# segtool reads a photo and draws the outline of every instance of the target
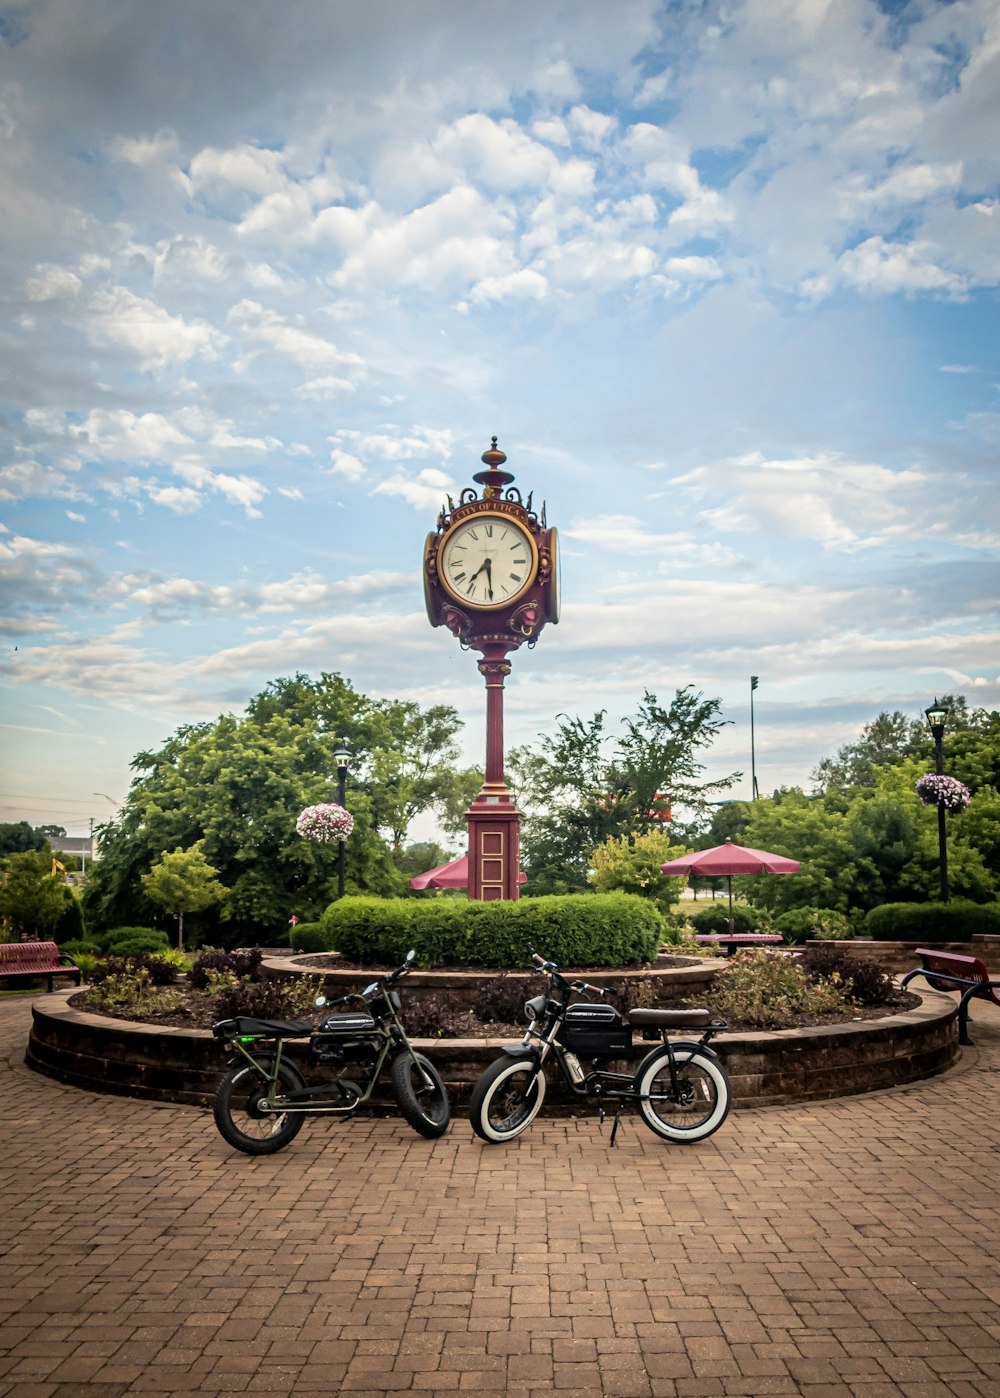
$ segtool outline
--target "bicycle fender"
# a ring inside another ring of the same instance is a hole
[[[700,1045],[696,1042],[686,1041],[671,1041],[670,1046],[675,1055],[680,1051],[687,1051],[692,1054],[697,1053],[713,1059],[718,1059],[717,1053],[709,1047]],[[661,1043],[643,1058],[635,1072],[635,1080],[637,1081],[653,1059],[662,1055],[664,1047]]]
[[[503,1054],[514,1059],[529,1059],[539,1063],[540,1056],[538,1051],[534,1046],[520,1044],[503,1045]]]

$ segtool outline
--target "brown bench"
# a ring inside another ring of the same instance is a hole
[[[959,1003],[958,1019],[960,1044],[967,1045],[972,1042],[968,1035],[969,1003],[972,998],[982,998],[1000,1007],[1000,979],[991,980],[989,970],[978,957],[929,949],[917,948],[915,954],[921,958],[921,966],[905,975],[900,983],[902,988],[916,976],[924,976],[931,989],[948,992],[958,989],[962,991]]]
[[[0,979],[46,979],[48,992],[52,992],[54,976],[71,976],[79,986],[82,973],[72,957],[60,951],[55,942],[21,942],[10,944],[0,944]]]

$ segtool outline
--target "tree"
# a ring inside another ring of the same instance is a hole
[[[182,727],[158,750],[139,753],[132,763],[136,776],[117,819],[100,828],[101,859],[94,863],[84,896],[90,923],[96,928],[148,922],[153,914],[141,880],[164,850],[187,849],[199,842],[228,892],[212,937],[245,943],[275,938],[293,913],[305,920],[316,920],[337,891],[337,848],[300,838],[294,829],[302,808],[336,798],[336,764],[333,754],[345,738],[352,753],[346,803],[355,823],[346,845],[347,891],[393,895],[407,890],[390,844],[402,840],[413,815],[449,800],[456,780],[449,747],[460,720],[444,705],[422,713],[415,704],[370,700],[337,674],[323,674],[318,680],[302,675],[271,681],[241,716],[223,715],[214,721]],[[193,914],[187,940],[198,934],[197,914]]]
[[[663,830],[649,830],[639,835],[611,837],[593,852],[589,882],[600,893],[619,891],[635,894],[650,899],[665,913],[678,901],[686,879],[664,875],[660,866],[671,859],[679,857],[687,850],[672,846],[669,836]]]
[[[704,783],[698,753],[711,745],[723,725],[719,699],[706,699],[688,687],[678,690],[667,709],[647,690],[634,718],[624,719],[622,736],[616,738],[605,730],[606,711],[599,711],[589,720],[561,715],[555,735],[543,737],[536,751],[515,750],[509,763],[518,804],[526,811],[523,859],[532,893],[586,889],[591,853],[608,839],[641,834],[662,827],[669,812],[686,811],[691,820],[703,819],[714,795],[731,787],[741,773]]]
[[[47,842],[46,837],[25,821],[0,824],[0,857],[10,854],[22,853],[33,850],[37,851],[43,849]]]
[[[50,939],[56,926],[66,911],[71,894],[54,870],[51,850],[46,846],[40,850],[30,850],[10,855],[6,861],[6,870],[0,881],[0,913],[11,921],[17,931]]]
[[[222,901],[226,893],[224,886],[218,881],[217,872],[206,860],[201,841],[186,850],[178,847],[171,853],[164,853],[148,873],[142,876],[142,884],[147,896],[178,919],[178,950],[184,950],[184,914],[202,911]]]

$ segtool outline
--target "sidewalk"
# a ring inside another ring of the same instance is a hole
[[[450,1394],[680,1396],[789,1394],[927,1398],[1000,1394],[1000,1010],[978,1007],[960,1066],[940,1079],[871,1096],[737,1113],[704,1145],[670,1148],[629,1115],[611,1152],[595,1118],[544,1118],[511,1147],[485,1147],[461,1116],[441,1141],[426,1142],[395,1118],[309,1123],[284,1153],[257,1161],[228,1150],[206,1112],[78,1092],[37,1076],[22,1065],[30,1001],[0,1001],[0,1258],[0,1398],[114,1398],[128,1394]]]

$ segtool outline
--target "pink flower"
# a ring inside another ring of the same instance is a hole
[[[336,843],[349,837],[354,827],[353,817],[345,808],[335,803],[324,803],[306,807],[300,814],[296,822],[296,831],[299,835],[319,843]]]

